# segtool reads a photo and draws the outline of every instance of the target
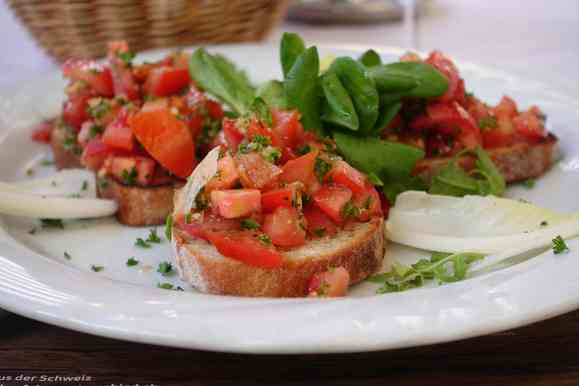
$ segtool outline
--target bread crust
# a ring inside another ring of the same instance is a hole
[[[326,238],[328,245],[324,252],[316,256],[297,257],[311,247],[313,242],[318,243],[326,242],[321,239],[310,241],[303,247],[284,254],[284,261],[282,267],[275,269],[258,268],[220,255],[214,246],[203,240],[191,240],[177,228],[173,229],[172,243],[179,273],[182,280],[203,292],[214,294],[259,297],[301,297],[306,296],[309,281],[314,274],[325,271],[332,267],[342,266],[350,273],[350,284],[356,284],[381,269],[385,253],[384,218],[373,218],[370,222],[358,225],[340,241],[332,246],[332,238]]]
[[[51,137],[50,144],[53,154],[55,166],[58,170],[76,168],[83,168],[80,161],[81,156],[70,151],[65,148],[64,143],[68,135],[67,129],[61,125],[55,124],[51,132]]]
[[[164,225],[167,216],[173,209],[173,197],[175,189],[181,187],[184,183],[179,183],[150,187],[128,186],[124,185],[109,177],[97,177],[97,193],[98,197],[115,200],[119,206],[116,216],[119,222],[125,225],[133,226]]]
[[[485,149],[505,179],[507,183],[511,183],[541,176],[556,162],[559,156],[558,143],[557,137],[550,133],[544,140],[536,144],[520,143],[507,147],[492,149]],[[426,181],[430,181],[434,175],[452,159],[451,157],[445,157],[443,158],[430,158],[419,161],[416,166],[415,173],[423,177]],[[464,169],[469,170],[473,169],[475,165],[475,161],[473,157],[468,156],[459,158],[459,163]]]

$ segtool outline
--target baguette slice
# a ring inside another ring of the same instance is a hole
[[[99,177],[97,180],[97,196],[101,198],[114,199],[118,204],[119,208],[116,215],[119,222],[125,225],[136,226],[161,225],[165,223],[166,218],[173,209],[173,197],[175,189],[183,185],[180,183],[151,187],[126,186],[109,177]]]
[[[545,139],[536,144],[519,143],[512,146],[486,150],[498,169],[505,179],[507,183],[511,183],[541,176],[559,159],[558,139],[555,135],[549,134]],[[451,157],[441,157],[437,158],[430,158],[419,161],[414,172],[429,181],[430,181],[434,175],[452,159]],[[466,156],[459,159],[459,164],[468,171],[475,167],[475,161],[473,157]]]
[[[67,149],[64,144],[66,140],[70,135],[67,129],[62,125],[56,124],[51,132],[51,139],[50,144],[53,154],[55,165],[58,170],[76,168],[83,168],[80,161],[81,155]]]
[[[316,273],[327,271],[331,267],[343,266],[350,274],[350,284],[358,283],[381,269],[385,250],[384,223],[383,218],[374,218],[368,222],[354,224],[351,229],[344,229],[335,236],[311,240],[304,246],[283,252],[284,260],[282,267],[273,270],[254,267],[221,255],[214,246],[204,240],[192,239],[174,226],[172,236],[172,244],[176,258],[177,268],[181,279],[201,291],[213,294],[260,297],[302,297],[307,295],[309,279]]]

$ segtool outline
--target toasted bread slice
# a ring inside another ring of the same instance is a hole
[[[129,186],[124,185],[109,177],[99,177],[97,185],[97,195],[102,198],[113,199],[118,203],[119,209],[116,216],[119,222],[125,225],[138,226],[159,225],[164,224],[167,216],[173,209],[173,197],[175,189],[181,187],[183,183],[178,183],[166,185],[149,187]]]
[[[382,267],[385,249],[384,222],[382,218],[375,218],[368,222],[355,224],[350,228],[344,229],[335,236],[309,240],[304,246],[283,252],[284,260],[282,267],[275,269],[258,268],[221,255],[214,246],[204,240],[192,239],[175,227],[173,231],[172,243],[176,259],[178,271],[181,279],[201,291],[213,294],[260,297],[302,297],[307,295],[308,283],[313,274],[326,271],[331,267],[343,266],[350,274],[350,285],[359,282],[376,272]]]
[[[55,165],[58,170],[74,168],[82,168],[80,160],[80,147],[76,148],[77,147],[68,148],[64,145],[67,139],[72,137],[76,140],[74,134],[71,134],[65,126],[56,124],[55,125],[51,132],[51,140],[50,144],[52,149]]]
[[[549,134],[544,140],[536,144],[519,143],[512,146],[493,149],[487,149],[487,152],[505,179],[507,183],[515,182],[538,177],[545,173],[559,158],[558,139],[553,134]],[[417,174],[423,177],[428,181],[443,167],[453,158],[447,157],[441,158],[430,158],[419,161],[415,169]],[[475,161],[473,157],[465,156],[459,160],[460,165],[467,170],[473,169],[475,165]]]

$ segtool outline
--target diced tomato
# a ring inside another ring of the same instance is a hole
[[[168,109],[169,107],[169,102],[168,98],[159,98],[154,100],[145,102],[142,107],[141,110],[143,112]]]
[[[317,149],[288,162],[282,167],[283,172],[280,178],[281,182],[289,183],[298,181],[307,186],[314,180],[316,180],[315,171],[315,161],[318,154]]]
[[[467,110],[470,114],[477,122],[482,119],[491,115],[491,111],[486,104],[474,97],[469,99],[469,104]]]
[[[257,238],[256,234],[249,232],[208,232],[208,239],[222,255],[238,260],[252,266],[269,269],[279,268],[283,262],[283,257],[273,246],[265,244]]]
[[[74,95],[69,98],[64,104],[62,113],[62,117],[65,123],[78,130],[80,130],[82,123],[89,118],[87,111],[88,103],[90,96],[86,95]]]
[[[265,160],[261,155],[252,152],[247,154],[238,154],[236,157],[236,162],[240,177],[241,182],[244,187],[249,188],[263,189],[268,187],[272,187],[277,181],[282,171],[279,167]]]
[[[248,126],[247,131],[247,137],[250,142],[258,135],[268,138],[271,142],[272,145],[278,147],[282,147],[282,143],[280,138],[278,134],[270,128],[265,126],[264,124],[256,119],[251,119]]]
[[[204,120],[202,115],[196,112],[192,114],[191,115],[188,120],[188,125],[190,129],[192,137],[196,139],[202,131]]]
[[[273,130],[276,132],[282,143],[284,148],[292,149],[298,146],[303,141],[304,131],[300,121],[300,115],[297,110],[287,111],[274,109],[272,110],[273,126]]]
[[[135,148],[135,142],[133,133],[128,122],[130,113],[128,108],[123,108],[117,115],[115,119],[107,126],[103,134],[102,139],[104,143],[111,147],[132,152]]]
[[[186,68],[163,67],[159,67],[151,70],[144,85],[144,90],[147,95],[151,95],[159,97],[169,96],[178,92],[185,88],[191,82],[188,69]]]
[[[439,51],[433,51],[425,62],[430,64],[443,74],[448,80],[448,88],[444,95],[437,99],[441,102],[449,102],[455,100],[459,84],[460,77],[457,69],[453,62]]]
[[[93,128],[95,124],[93,121],[85,121],[82,125],[80,130],[77,136],[77,140],[79,144],[83,149],[93,137]]]
[[[224,115],[224,112],[222,107],[218,102],[211,100],[208,99],[206,102],[207,111],[209,115],[209,117],[215,120],[219,120],[223,119]]]
[[[297,200],[298,190],[296,184],[290,184],[286,187],[272,190],[262,193],[262,209],[266,212],[270,212],[274,210],[279,207],[285,207],[290,208],[295,206]]]
[[[213,190],[210,194],[211,202],[214,208],[217,208],[219,215],[228,219],[248,216],[254,212],[261,212],[261,192],[256,189],[235,189],[233,190]]]
[[[189,129],[185,123],[176,118],[168,109],[145,112],[141,111],[130,118],[129,125],[132,131],[138,140],[152,157],[156,160],[164,167],[179,177],[184,178],[190,175],[196,163],[194,142]]]
[[[100,96],[109,98],[113,96],[113,83],[110,69],[97,64],[94,61],[73,59],[69,59],[63,64],[62,68],[64,76],[74,81],[80,80],[85,82]]]
[[[400,61],[403,62],[422,62],[422,61],[421,57],[417,54],[409,51],[410,52],[407,52],[400,57]]]
[[[337,227],[327,215],[318,207],[314,205],[309,205],[304,208],[304,215],[306,219],[308,232],[310,235],[319,237],[324,236],[334,236],[337,232]]]
[[[536,114],[531,111],[527,111],[521,113],[513,118],[512,122],[517,132],[528,140],[532,142],[540,141],[542,139],[546,136],[546,131],[542,120]]]
[[[342,160],[339,160],[334,162],[333,166],[329,173],[327,173],[324,179],[326,181],[330,181],[336,184],[344,185],[354,193],[362,193],[366,192],[366,176]]]
[[[101,139],[97,137],[92,139],[86,146],[83,150],[81,158],[81,163],[86,167],[91,170],[98,171],[101,167],[106,159],[112,154],[114,154],[114,150],[109,146],[104,143]]]
[[[337,267],[335,268],[331,268],[327,271],[315,274],[310,280],[308,287],[308,297],[341,297],[347,294],[350,281],[350,276],[348,271],[343,267]]]
[[[357,219],[360,221],[367,221],[373,217],[382,216],[382,207],[379,194],[373,186],[369,183],[367,183],[363,192],[354,193],[352,200],[354,206],[360,209],[360,213]]]
[[[202,92],[202,91],[193,84],[192,83],[185,98],[187,105],[191,110],[197,111],[205,107],[207,102],[207,98],[206,94]]]
[[[270,238],[274,245],[285,247],[297,247],[305,244],[306,238],[306,232],[300,221],[299,215],[296,209],[292,207],[278,206],[274,212],[265,216],[263,226],[263,230]]]
[[[497,117],[504,117],[513,118],[517,113],[517,106],[515,101],[511,98],[507,96],[503,96],[500,101],[498,105],[494,108],[494,112]]]
[[[209,180],[205,186],[205,191],[208,192],[215,190],[229,189],[234,187],[239,180],[239,173],[237,167],[233,158],[228,152],[218,161],[218,175],[213,177]]]
[[[124,41],[118,41],[114,42],[110,42],[108,48],[108,57],[111,71],[114,93],[117,96],[123,96],[130,100],[135,100],[140,99],[140,88],[129,65],[122,60],[119,56],[129,52],[128,44]]]
[[[224,118],[222,123],[225,139],[228,145],[229,149],[233,151],[237,151],[239,144],[244,140],[244,133],[240,132],[236,125],[236,120],[234,119]]]
[[[494,148],[510,146],[514,142],[515,136],[515,132],[512,120],[508,117],[503,115],[497,118],[497,127],[488,129],[482,130],[483,148]]]
[[[227,219],[210,214],[205,213],[202,222],[198,222],[186,223],[184,216],[178,223],[177,226],[195,238],[199,238],[209,241],[207,236],[209,232],[231,231],[240,230],[240,221],[237,219]]]
[[[31,139],[36,142],[43,143],[49,143],[51,139],[51,133],[54,125],[50,122],[43,122],[33,129],[33,131],[31,135]]]
[[[335,223],[340,224],[344,221],[343,214],[343,207],[352,199],[352,191],[345,187],[338,185],[325,185],[313,195],[313,202],[332,219]]]
[[[463,144],[467,148],[475,148],[481,144],[482,142],[481,134],[478,125],[466,110],[456,102],[454,102],[455,107],[460,117],[461,124],[459,126],[461,130],[457,138],[459,142]]]
[[[126,157],[124,156],[115,156],[111,158],[109,166],[109,172],[118,180],[125,183],[128,182],[127,178],[131,178],[131,173],[135,173],[134,182],[142,186],[147,186],[152,180],[154,174],[155,164],[154,160],[147,157],[133,156]]]

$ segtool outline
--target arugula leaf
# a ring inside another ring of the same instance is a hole
[[[500,173],[486,151],[482,147],[478,147],[474,150],[479,160],[476,161],[477,171],[483,174],[487,180],[490,186],[490,193],[497,196],[501,196],[505,192],[506,188],[506,183],[503,176]]]
[[[306,50],[304,41],[298,34],[294,33],[285,32],[282,36],[280,47],[280,61],[282,66],[282,70],[284,78],[286,78],[298,57]]]
[[[222,101],[227,104],[235,111],[240,114],[247,113],[252,102],[255,96],[255,91],[244,72],[237,69],[231,62],[221,55],[211,55],[203,48],[199,48],[192,55],[189,62],[189,71],[191,78],[197,82],[202,88]]]
[[[288,104],[284,89],[283,83],[277,80],[271,80],[264,83],[258,88],[257,92],[257,96],[261,97],[269,106],[279,109],[288,109]]]
[[[331,71],[327,71],[321,78],[321,83],[325,98],[324,113],[321,120],[356,131],[359,127],[359,119],[351,98],[335,73]]]
[[[359,131],[363,134],[367,134],[374,126],[378,117],[379,101],[379,97],[374,82],[365,66],[359,62],[349,57],[340,57],[333,62],[328,71],[334,72],[349,95],[352,101],[359,119]]]
[[[301,114],[301,121],[305,129],[324,135],[323,132],[320,117],[320,107],[318,75],[319,71],[319,57],[316,47],[310,47],[297,57],[294,64],[287,74],[284,86],[289,108],[296,108]]]
[[[559,235],[552,240],[552,247],[554,254],[559,254],[564,253],[569,251],[569,249],[563,238]]]
[[[268,106],[264,100],[260,97],[255,97],[250,107],[250,111],[255,114],[256,118],[267,125],[270,128],[273,124],[273,120],[270,108]]]
[[[369,49],[362,54],[358,60],[364,65],[367,67],[371,67],[378,66],[382,64],[382,61],[378,53],[372,49]]]

